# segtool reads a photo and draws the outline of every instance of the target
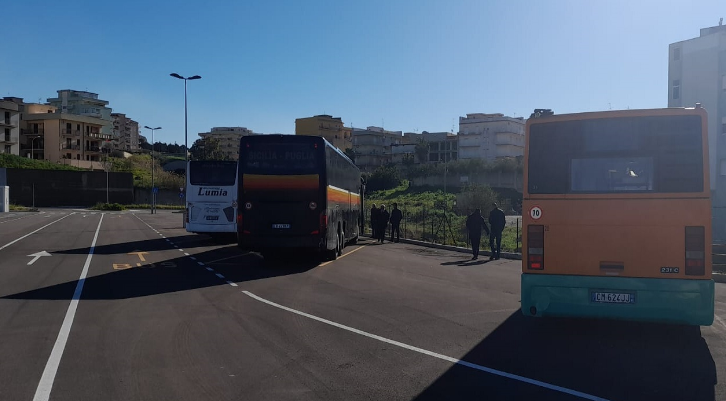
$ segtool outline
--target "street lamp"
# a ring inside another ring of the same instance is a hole
[[[41,136],[35,136],[31,137],[31,159],[34,159],[34,140],[37,139],[41,138]]]
[[[148,126],[144,126],[144,128],[151,130],[151,140],[152,144],[151,157],[151,182],[152,186],[151,201],[151,214],[154,214],[155,209],[154,176],[155,167],[154,158],[154,131],[162,129],[161,127],[152,128]]]
[[[187,80],[194,80],[201,79],[202,76],[196,75],[186,78],[176,73],[171,73],[170,76],[180,79],[184,80],[184,90],[185,112],[185,148],[186,162],[188,163],[189,159],[188,156],[189,152],[188,141],[187,114]]]

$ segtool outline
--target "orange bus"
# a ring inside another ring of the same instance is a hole
[[[711,207],[708,170],[707,114],[704,109],[698,105],[694,108],[678,108],[595,112],[561,115],[547,113],[527,120],[526,132],[523,207],[523,232],[521,294],[521,311],[528,316],[574,316],[667,322],[697,325],[711,325],[714,317],[714,283],[711,277]]]

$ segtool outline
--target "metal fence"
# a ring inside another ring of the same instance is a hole
[[[434,243],[464,247],[470,248],[470,243],[465,223],[467,216],[458,214],[454,211],[418,209],[408,210],[401,208],[403,219],[400,224],[401,238],[417,240]],[[505,229],[502,237],[502,250],[510,252],[521,252],[521,216],[507,216]],[[371,234],[370,209],[364,211],[365,219],[365,233]],[[391,240],[391,226],[389,223],[386,229],[386,240]],[[481,242],[488,243],[488,238],[483,238]],[[488,225],[488,220],[485,216]]]

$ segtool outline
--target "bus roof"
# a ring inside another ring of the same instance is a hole
[[[267,135],[245,136],[241,138],[241,142],[267,142],[271,139],[280,140],[288,142],[311,143],[315,143],[322,144],[336,152],[343,157],[350,163],[355,166],[355,164],[346,154],[326,140],[325,138],[317,136],[301,135],[268,134]]]

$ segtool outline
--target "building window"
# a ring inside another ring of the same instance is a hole
[[[681,57],[681,49],[677,47],[673,49],[673,60],[675,61],[679,61]]]
[[[11,146],[9,145],[5,145],[4,150],[5,153],[10,154],[11,152]]]
[[[674,100],[680,98],[680,80],[673,80],[673,89],[672,91],[673,95],[672,95]]]

